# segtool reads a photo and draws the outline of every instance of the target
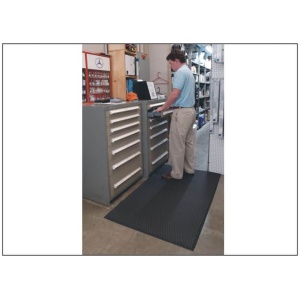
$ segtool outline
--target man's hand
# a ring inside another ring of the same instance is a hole
[[[154,111],[158,112],[163,111],[162,106],[160,107],[159,107]]]

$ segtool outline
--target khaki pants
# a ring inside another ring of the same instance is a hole
[[[196,118],[196,113],[194,108],[180,108],[178,109],[174,109],[172,115],[170,127],[169,142],[169,161],[172,167],[171,175],[173,178],[180,179],[183,177],[183,172],[194,173],[194,139],[193,126],[195,122]]]

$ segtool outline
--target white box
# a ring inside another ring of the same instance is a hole
[[[135,76],[136,74],[135,62],[135,58],[134,56],[126,55],[125,56],[125,61],[126,75],[131,75]]]

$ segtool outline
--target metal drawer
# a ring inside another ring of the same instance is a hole
[[[107,134],[108,136],[121,131],[128,130],[129,130],[134,127],[140,127],[140,115],[136,114],[132,115],[112,120],[108,119],[107,120]]]
[[[168,160],[168,154],[169,154],[167,150],[165,151],[158,156],[154,158],[154,157],[150,159],[149,166],[149,171],[151,172],[163,163]]]
[[[147,110],[156,109],[158,107],[162,106],[165,102],[164,100],[163,102],[159,102],[150,104],[147,105]]]
[[[114,127],[110,125],[115,124],[120,124],[120,122],[126,121],[131,122],[129,121],[135,118],[139,118],[140,116],[140,107],[138,106],[133,106],[129,107],[110,110],[106,112],[106,117],[108,125],[109,125],[112,127]]]
[[[128,145],[128,144],[137,140],[141,140],[141,131],[140,127],[132,127],[132,128],[119,131],[111,135],[107,138],[108,147],[112,147],[114,151],[115,150],[121,147]]]
[[[111,195],[112,197],[119,193],[129,186],[135,181],[142,175],[142,155],[141,151],[140,151],[133,154],[129,157],[117,163],[109,165],[110,187]]]
[[[169,123],[167,119],[163,118],[165,119],[150,119],[149,122],[148,126],[149,130],[151,130],[159,127],[160,128],[166,128],[168,127],[168,123]]]
[[[168,138],[165,138],[161,140],[157,142],[157,143],[150,147],[149,152],[149,161],[152,165],[153,160],[154,161],[163,154],[163,153],[168,152],[169,148],[169,142]]]
[[[168,132],[168,128],[166,127],[157,127],[153,128],[153,129],[149,131],[149,139],[151,140],[158,136],[160,136],[167,132]]]
[[[108,126],[109,128],[108,132],[108,136],[129,129],[129,130],[133,128],[140,127],[140,120],[139,118],[135,118],[137,119],[130,120],[130,122],[127,120],[114,125],[115,126]]]
[[[164,129],[151,133],[151,135],[149,135],[149,148],[150,148],[156,145],[163,140],[168,139],[169,137],[169,133],[167,128],[164,128]]]
[[[158,141],[157,143],[150,147],[149,151],[151,151],[149,152],[156,150],[154,149],[161,148],[163,146],[164,148],[165,146],[167,150],[169,144],[169,140],[167,137],[163,139]]]
[[[134,141],[125,145],[125,146],[117,148],[118,149],[108,148],[108,160],[112,165],[117,163],[125,159],[138,152],[141,152],[141,145],[140,140],[135,140],[137,141]]]
[[[132,107],[129,107],[118,109],[111,110],[106,113],[107,118],[106,119],[107,127],[108,147],[111,148],[112,153],[119,152],[123,149],[132,145],[138,141],[141,142],[141,134],[140,109],[137,105]]]

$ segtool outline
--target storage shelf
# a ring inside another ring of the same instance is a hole
[[[83,89],[82,101],[85,103],[90,103],[103,98],[110,98],[110,89],[111,91],[110,82],[110,56],[94,53],[84,52],[83,50],[84,64],[82,70],[82,91]],[[99,70],[96,61],[101,62],[101,70]]]
[[[210,94],[210,78],[211,80],[210,74],[211,68],[206,68],[207,62],[207,56],[204,60],[204,62],[201,58],[199,59],[193,59],[189,60],[190,65],[192,68],[193,75],[194,75],[196,91],[195,92],[195,106],[196,112],[200,107],[204,110],[196,113],[196,120],[199,120],[199,116],[203,115],[207,115],[209,110],[209,104],[210,95],[207,95],[207,93]],[[203,52],[205,48],[204,49],[202,45],[198,51],[199,56],[200,58],[200,52]],[[206,54],[209,54],[206,52],[205,50]]]
[[[205,67],[204,64],[199,63],[193,60],[191,60],[192,63],[201,67]]]
[[[126,44],[108,44],[108,51],[112,58],[113,64],[112,63],[111,80],[110,78],[111,86],[111,94],[112,98],[116,98],[121,99],[125,101],[127,96],[128,80],[133,79],[131,80],[138,79],[137,62],[136,60],[137,52],[132,52],[127,50]],[[133,63],[135,69],[133,72]],[[135,75],[129,75],[133,73]]]

